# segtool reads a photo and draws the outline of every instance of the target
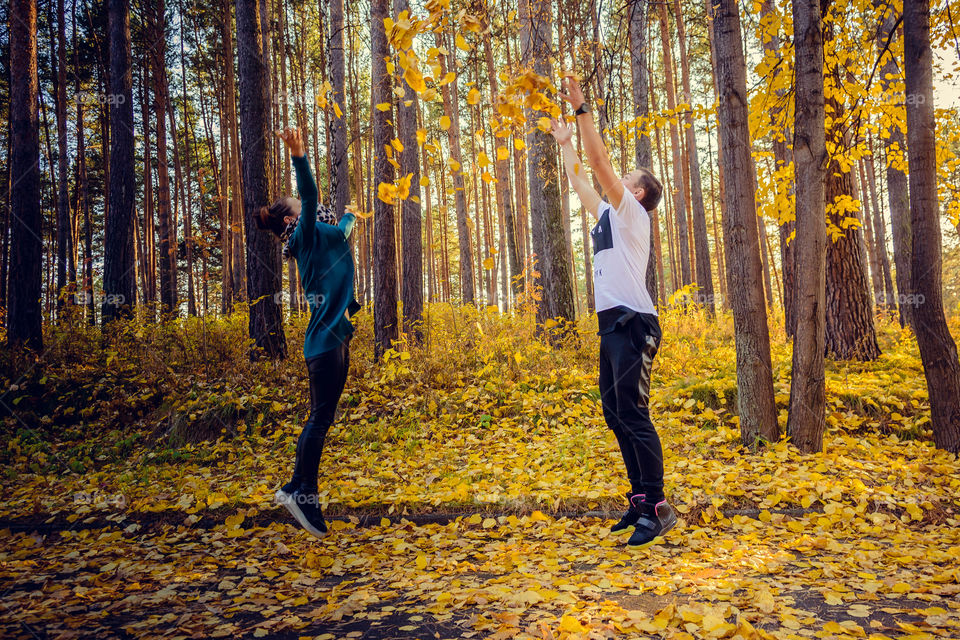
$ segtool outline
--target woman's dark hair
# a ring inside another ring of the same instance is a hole
[[[269,206],[263,206],[258,209],[254,216],[255,223],[259,229],[272,231],[277,237],[281,237],[286,227],[284,218],[294,214],[288,203],[286,198],[281,198]]]

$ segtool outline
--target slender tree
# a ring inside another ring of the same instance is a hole
[[[403,148],[399,153],[400,172],[404,176],[411,175],[409,197],[401,202],[402,270],[401,296],[405,324],[420,322],[423,311],[423,272],[422,223],[421,216],[419,151],[417,137],[417,122],[418,100],[416,93],[405,80],[398,80],[404,91],[404,97],[396,104],[398,138]],[[409,11],[409,0],[393,0],[394,14],[398,16],[402,11]]]
[[[242,188],[244,217],[246,230],[247,297],[250,303],[249,316],[249,335],[256,343],[252,357],[261,353],[274,358],[283,358],[286,354],[286,341],[282,325],[282,309],[276,297],[282,286],[282,270],[279,242],[271,232],[258,229],[253,220],[254,212],[269,201],[268,120],[266,85],[264,78],[266,67],[262,55],[262,38],[257,0],[236,0],[236,11],[241,133],[240,152],[243,176]]]
[[[897,289],[900,294],[898,302],[900,326],[913,326],[912,307],[903,293],[911,291],[912,249],[912,236],[909,186],[907,177],[901,168],[907,149],[905,134],[895,113],[902,108],[899,104],[898,80],[903,74],[889,46],[896,35],[896,26],[899,22],[894,5],[883,0],[874,0],[874,6],[881,10],[880,28],[877,33],[877,43],[881,58],[877,73],[885,98],[884,103],[885,119],[890,125],[882,128],[886,162],[887,191],[890,211]]]
[[[388,349],[392,348],[394,340],[398,337],[397,292],[397,273],[394,204],[378,196],[374,202],[374,244],[373,249],[375,354],[378,358]],[[377,190],[381,184],[392,184],[394,180],[394,170],[386,153],[394,137],[394,129],[391,117],[391,109],[383,110],[376,105],[387,105],[391,108],[394,100],[391,75],[388,71],[386,61],[390,54],[383,20],[390,15],[390,0],[370,0],[370,28],[372,69],[371,110],[372,115],[374,167],[373,181]],[[469,264],[463,267],[469,269]]]
[[[542,323],[549,319],[560,318],[573,320],[575,316],[571,268],[567,255],[559,183],[557,146],[548,134],[537,128],[527,134],[528,168],[532,247],[537,259],[536,271],[540,274],[539,283],[542,288],[542,295],[537,314],[538,321]],[[521,20],[526,20],[523,30],[525,41],[522,46],[529,56],[527,62],[538,75],[552,77],[551,64],[549,58],[552,45],[552,12],[550,0],[524,0],[529,2],[527,11],[521,13]]]
[[[129,0],[109,0],[109,73],[110,151],[109,197],[104,234],[104,266],[102,314],[105,321],[130,315],[136,300],[135,261],[133,238],[135,195],[133,114],[130,29],[129,22]]]
[[[932,60],[929,0],[912,0],[904,5],[905,96],[907,124],[910,202],[913,248],[911,290],[922,302],[913,309],[914,326],[929,393],[932,431],[936,446],[955,453],[960,452],[960,363],[956,346],[945,319],[942,298],[942,272],[940,216],[936,181],[937,171]]]
[[[779,437],[774,396],[767,318],[765,312],[761,262],[757,235],[756,186],[755,170],[751,153],[745,64],[737,0],[723,0],[718,4],[713,20],[718,65],[716,70],[720,99],[718,107],[721,134],[722,160],[726,165],[727,181],[723,216],[724,240],[727,247],[727,277],[729,290],[738,292],[732,299],[737,358],[738,402],[742,441],[749,446],[755,446],[759,440],[774,441]]]
[[[692,212],[696,281],[699,288],[698,297],[701,303],[707,308],[711,315],[715,314],[715,300],[712,271],[710,261],[705,208],[703,198],[700,165],[693,115],[692,96],[684,19],[681,14],[680,0],[674,0],[674,10],[680,55],[681,83],[685,105],[684,114],[687,153],[689,169],[690,197]]]
[[[11,93],[10,100],[10,127],[11,145],[9,162],[11,167],[10,211],[12,228],[8,299],[7,340],[9,346],[24,345],[38,352],[43,348],[41,299],[42,285],[42,212],[40,206],[39,138],[37,44],[37,0],[13,0],[9,8]]]
[[[796,324],[793,353],[793,365],[787,432],[801,452],[821,451],[825,424],[825,258],[826,254],[825,179],[826,156],[823,78],[823,36],[821,28],[820,0],[793,0],[795,56],[795,92],[794,161],[796,166],[795,267],[796,280],[795,303]]]

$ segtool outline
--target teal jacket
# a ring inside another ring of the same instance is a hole
[[[337,226],[317,222],[318,190],[306,157],[292,157],[301,204],[301,213],[296,227],[288,240],[289,253],[296,259],[304,294],[311,311],[304,342],[304,357],[309,359],[338,347],[352,335],[354,329],[349,317],[360,308],[354,297],[354,262],[348,239],[356,219],[354,213],[346,212]]]

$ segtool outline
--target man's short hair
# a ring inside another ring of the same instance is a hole
[[[636,186],[641,187],[645,189],[644,197],[639,201],[646,211],[652,211],[657,208],[661,200],[663,188],[661,182],[648,169],[641,167],[636,170]]]

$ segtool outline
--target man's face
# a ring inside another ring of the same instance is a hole
[[[633,171],[620,178],[626,192],[631,193],[639,202],[645,194],[645,189],[639,186],[640,171]]]

